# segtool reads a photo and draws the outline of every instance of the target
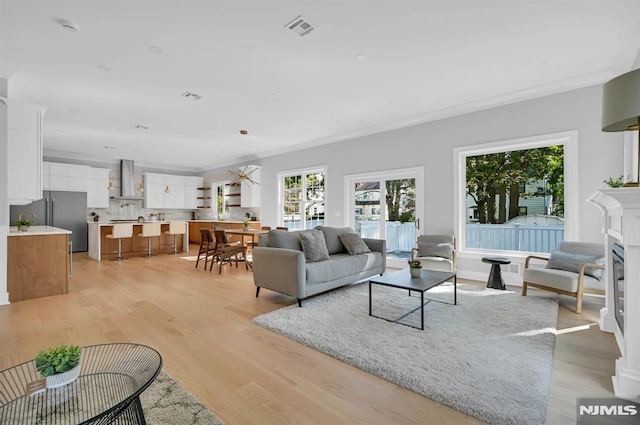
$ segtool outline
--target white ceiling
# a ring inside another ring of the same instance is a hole
[[[0,7],[0,76],[9,78],[9,97],[48,106],[44,122],[44,147],[46,156],[113,162],[117,158],[132,159],[143,166],[200,171],[322,143],[331,142],[602,82],[630,70],[640,47],[640,1],[636,0],[268,0],[2,0]],[[300,14],[316,29],[303,38],[284,26]],[[60,20],[72,21],[81,31],[63,30]],[[186,90],[202,96],[199,101],[180,97]],[[248,129],[248,136],[240,136],[239,129]],[[161,54],[150,50],[153,45],[162,49]],[[149,130],[135,129],[136,125],[148,126]]]

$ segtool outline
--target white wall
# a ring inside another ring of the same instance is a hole
[[[381,170],[420,166],[425,166],[425,216],[424,233],[453,233],[453,149],[459,147],[573,130],[578,130],[579,172],[579,186],[565,190],[577,190],[579,199],[579,240],[602,242],[600,210],[584,200],[597,189],[604,187],[603,180],[612,176],[619,176],[623,169],[623,133],[603,133],[600,128],[601,116],[601,85],[581,89],[450,118],[337,143],[307,149],[262,159],[262,222],[266,225],[276,226],[277,212],[277,172],[327,164],[327,224],[337,226],[347,225],[343,221],[344,201],[343,176],[350,174]],[[462,262],[458,265],[469,270],[488,272],[487,265],[478,261]]]

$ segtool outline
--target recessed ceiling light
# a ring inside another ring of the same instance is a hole
[[[156,46],[150,46],[150,50],[155,53],[161,54],[163,51],[160,47]]]
[[[75,113],[73,114],[78,113],[78,111],[74,109],[70,109],[69,112],[73,113]]]
[[[114,150],[116,148],[112,145],[107,145],[103,147],[105,148],[104,149],[110,150]]]
[[[137,129],[148,130],[149,128],[149,127],[144,125],[136,124],[134,127]]]
[[[99,65],[101,66],[97,66],[98,69],[102,71],[107,72],[110,70],[107,66]]]
[[[240,130],[240,134],[243,135],[247,135],[248,133],[248,131],[246,130]]]
[[[68,31],[73,32],[78,32],[81,28],[76,24],[68,20],[60,20],[59,23],[61,24],[62,28]]]
[[[270,94],[270,97],[273,98],[277,98],[278,96],[278,94],[277,93],[274,93]]]
[[[544,68],[548,66],[548,63],[546,62],[541,62],[536,65],[537,68]]]
[[[364,61],[366,59],[364,55],[356,55],[354,58],[355,60],[360,61]]]

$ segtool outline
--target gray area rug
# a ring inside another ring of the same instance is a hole
[[[441,302],[432,301],[425,308],[425,331],[368,316],[368,284],[364,283],[328,293],[305,301],[302,308],[293,305],[253,318],[255,323],[326,354],[443,404],[492,424],[540,424],[544,422],[552,363],[558,310],[558,300],[552,296],[522,296],[518,293],[483,288],[473,285],[458,284],[458,306],[446,303],[453,303],[453,285],[447,284],[430,290],[424,296]],[[407,291],[373,285],[373,314],[389,318],[398,317],[419,305],[419,298],[409,297]],[[403,322],[419,326],[419,311],[405,318]]]
[[[192,395],[188,392],[166,372],[161,371],[157,378],[140,396],[141,403],[144,411],[146,421],[148,425],[172,425],[181,424],[204,425],[225,425],[222,421],[203,405]]]

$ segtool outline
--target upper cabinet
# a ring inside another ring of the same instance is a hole
[[[95,168],[90,167],[87,174],[87,208],[109,208],[109,177],[110,169]]]
[[[180,176],[149,173],[144,173],[143,177],[144,187],[144,208],[165,209],[196,209],[198,193],[197,188],[203,185],[203,177]]]
[[[72,164],[45,162],[43,168],[43,174],[42,178],[44,190],[73,191],[84,192],[88,191],[89,166]],[[108,185],[108,177],[107,182]]]
[[[249,178],[241,180],[240,191],[240,206],[245,208],[260,207],[261,205],[261,189],[260,185],[261,175],[261,166],[250,165],[243,168],[242,169],[244,173]]]
[[[26,204],[42,198],[42,119],[46,109],[42,106],[17,102],[0,97],[0,121],[7,122],[7,145],[8,199],[10,204]]]

